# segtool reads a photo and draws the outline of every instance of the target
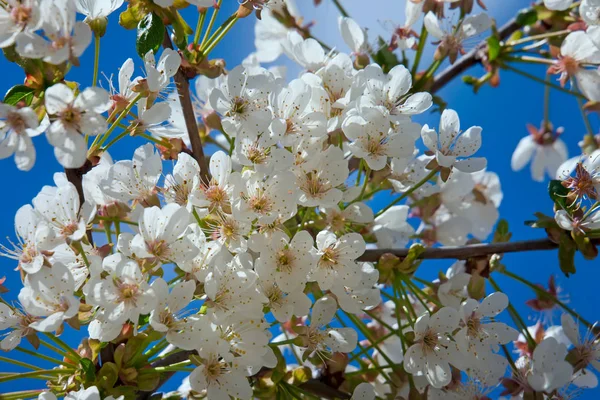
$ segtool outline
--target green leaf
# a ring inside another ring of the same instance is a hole
[[[551,180],[549,184],[548,189],[550,197],[559,207],[559,208],[566,209],[569,207],[567,200],[567,197],[570,192],[569,189],[565,188],[562,184],[560,180]]]
[[[538,21],[538,14],[536,10],[526,10],[519,12],[516,18],[516,22],[521,26],[526,26],[534,24]]]
[[[488,47],[488,57],[490,62],[491,62],[497,59],[500,54],[501,50],[500,40],[499,40],[497,36],[490,36],[487,41]]]
[[[501,219],[498,223],[496,230],[494,234],[493,242],[508,242],[510,239],[512,235],[509,230],[509,226],[507,221],[505,219]]]
[[[534,215],[538,218],[534,221],[525,221],[525,224],[533,228],[543,228],[545,229],[550,228],[554,228],[558,227],[558,226],[554,218],[546,215],[540,212],[536,212]]]
[[[105,362],[102,366],[97,375],[96,382],[97,386],[104,389],[108,391],[113,388],[117,381],[119,377],[119,370],[115,363],[109,362]]]
[[[94,363],[89,359],[85,358],[81,358],[80,361],[79,361],[85,376],[87,382],[94,382],[96,377]]]
[[[389,50],[387,43],[379,36],[378,41],[379,50],[374,54],[373,59],[377,64],[381,66],[382,70],[387,74],[394,66],[401,64],[397,57],[396,54]]]
[[[10,105],[16,106],[18,103],[23,102],[28,106],[31,105],[34,95],[35,90],[24,85],[16,85],[8,90],[8,91],[5,95],[3,102]]]
[[[165,28],[161,18],[157,16],[153,13],[149,13],[138,23],[137,30],[136,50],[139,56],[143,58],[148,51],[157,52],[160,47],[164,37]]]
[[[559,259],[559,263],[561,271],[568,277],[576,272],[574,261],[577,247],[572,239],[569,234],[563,232],[560,237],[558,255]]]

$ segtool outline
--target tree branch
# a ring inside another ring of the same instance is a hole
[[[92,163],[88,160],[86,160],[85,164],[79,168],[73,169],[65,168],[65,174],[68,181],[74,185],[77,191],[79,197],[80,205],[80,210],[84,203],[85,199],[82,182],[83,175],[92,169]],[[86,235],[89,243],[93,246],[92,232],[89,228],[86,232]]]
[[[521,241],[501,243],[477,244],[461,246],[450,246],[435,248],[428,248],[417,258],[422,259],[455,259],[462,260],[478,256],[519,252],[536,251],[550,250],[557,249],[559,245],[548,239],[538,239],[536,240]],[[357,260],[362,261],[376,262],[384,254],[389,253],[399,257],[406,257],[410,249],[377,249],[375,250],[368,250]]]
[[[190,94],[189,82],[183,71],[180,67],[174,77],[187,131],[190,141],[192,149],[192,155],[199,165],[200,169],[200,174],[203,182],[208,182],[209,178],[209,172],[204,153],[203,146],[200,136],[197,122]],[[167,28],[165,30],[163,42],[163,47],[173,49]]]

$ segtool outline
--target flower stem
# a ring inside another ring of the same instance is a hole
[[[415,57],[411,71],[411,75],[413,76],[413,80],[416,75],[420,62],[426,42],[428,36],[428,32],[425,27],[425,25],[423,25],[421,32],[417,49],[415,56]]]
[[[577,320],[584,324],[589,330],[594,325],[582,317],[576,312],[564,304],[564,303],[554,296],[549,295],[548,293],[539,287],[534,284],[515,274],[511,272],[506,269],[498,271],[501,273],[527,286],[534,291],[539,294],[546,295],[548,299],[552,301],[572,316]]]
[[[94,35],[95,52],[94,57],[94,63],[93,78],[92,85],[93,87],[97,86],[98,78],[99,65],[100,55],[100,38],[98,35]]]
[[[202,11],[199,15],[195,33],[193,41],[194,47],[198,45],[200,38],[201,33],[205,22],[207,11],[205,10],[206,11]]]
[[[209,23],[202,41],[200,45],[201,48],[204,48],[214,24],[220,8],[222,1],[223,0],[218,0],[216,5],[213,10],[213,12],[209,21]]]
[[[237,14],[233,14],[233,15],[229,17],[227,21],[218,29],[208,42],[205,47],[203,46],[201,51],[206,59],[207,56],[225,36],[238,20]]]
[[[43,369],[39,367],[34,365],[22,362],[15,359],[0,356],[0,361],[1,361],[19,366],[30,369],[35,370],[41,370]]]
[[[57,364],[62,365],[67,367],[71,367],[74,365],[65,362],[61,360],[50,357],[37,352],[32,351],[25,349],[21,347],[16,347],[15,350],[19,351],[26,354],[42,359],[49,362],[53,364]]]
[[[536,341],[531,335],[526,325],[512,304],[509,303],[507,308],[511,317],[515,323],[520,329],[523,334],[526,338],[528,345],[531,350],[535,349],[536,345]],[[490,275],[488,279],[491,285],[496,291],[500,292],[502,291]]]
[[[0,384],[8,381],[27,378],[32,379],[38,379],[47,380],[46,374],[47,375],[71,374],[76,371],[73,369],[51,369],[47,370],[38,370],[29,372],[19,373],[12,374],[0,377]]]
[[[344,17],[349,17],[349,15],[347,12],[338,0],[332,0],[337,9],[339,10],[340,14]]]
[[[535,35],[530,36],[520,39],[512,41],[507,43],[507,46],[514,46],[518,45],[532,41],[540,40],[553,37],[565,35],[571,32],[569,29],[552,32]]]
[[[426,183],[436,175],[438,171],[437,167],[436,169],[431,170],[429,174],[400,196],[394,200],[388,205],[379,211],[376,215],[376,217],[382,214],[390,208],[409,196]]]

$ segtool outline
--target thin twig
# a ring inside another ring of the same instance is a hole
[[[472,257],[518,252],[551,250],[559,248],[557,244],[548,239],[538,239],[536,240],[531,240],[501,243],[477,244],[461,246],[451,246],[435,248],[428,248],[417,258],[421,259],[456,259],[460,260],[467,259]],[[382,255],[389,253],[399,257],[405,257],[409,254],[409,249],[375,249],[367,251],[357,260],[374,262],[379,260]]]
[[[208,168],[206,162],[202,142],[200,136],[197,122],[191,98],[189,84],[188,80],[181,68],[175,74],[174,78],[177,88],[178,95],[180,103],[192,149],[192,155],[199,165],[201,177],[204,182],[208,182],[209,178]],[[165,28],[163,43],[164,48],[173,48],[168,32]]]

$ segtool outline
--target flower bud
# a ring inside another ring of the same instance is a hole
[[[85,22],[88,24],[96,37],[99,38],[103,37],[105,34],[108,21],[106,17],[97,17],[99,18],[91,19],[92,20],[86,18]]]
[[[370,63],[370,59],[368,55],[369,54],[361,53],[356,55],[356,57],[354,61],[354,66],[357,70],[364,69]]]
[[[212,130],[217,130],[221,132],[223,132],[223,127],[221,122],[221,118],[216,111],[213,110],[208,112],[203,113],[202,118],[205,125],[208,129],[209,131]]]

